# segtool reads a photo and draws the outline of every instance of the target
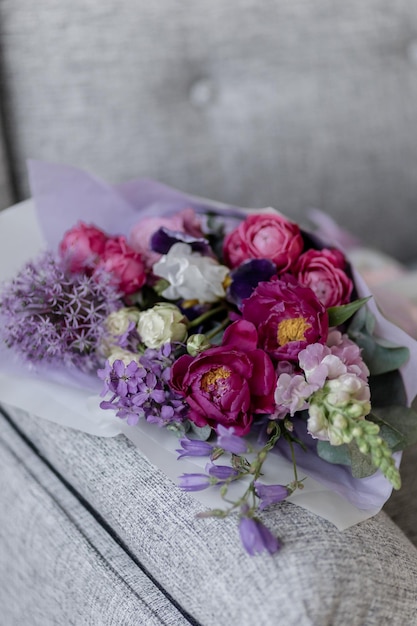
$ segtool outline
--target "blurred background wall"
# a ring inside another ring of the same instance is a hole
[[[113,183],[140,176],[152,177],[187,191],[240,205],[259,206],[273,205],[295,220],[303,219],[307,207],[319,207],[365,241],[405,261],[417,258],[417,0],[171,0],[0,0],[0,47],[3,144],[0,153],[0,190],[2,206],[30,195],[25,164],[27,157],[61,162],[88,169]]]

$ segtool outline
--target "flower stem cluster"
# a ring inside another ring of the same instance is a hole
[[[242,544],[250,555],[265,551],[272,554],[280,549],[280,542],[263,524],[256,513],[285,499],[298,487],[302,487],[295,470],[295,480],[289,485],[269,485],[261,483],[262,470],[269,453],[274,447],[281,435],[281,430],[277,422],[270,422],[269,437],[264,446],[255,452],[251,446],[240,437],[234,435],[233,428],[220,427],[216,446],[203,442],[191,442],[186,439],[181,440],[182,450],[178,450],[180,458],[186,456],[211,456],[211,461],[206,467],[206,473],[186,474],[180,477],[180,487],[187,491],[198,491],[214,485],[219,486],[222,499],[229,505],[226,509],[214,509],[198,516],[224,518],[239,510],[239,530]],[[250,479],[249,483],[243,494],[234,501],[227,498],[229,485],[241,479]],[[226,452],[231,453],[231,465],[214,465],[213,459]],[[246,452],[256,455],[250,463],[245,456]]]

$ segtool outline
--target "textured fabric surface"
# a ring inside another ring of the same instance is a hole
[[[5,208],[11,205],[13,201],[11,189],[10,179],[9,172],[9,163],[6,155],[6,151],[4,143],[4,138],[2,129],[0,121],[0,210]],[[2,119],[1,114],[1,100],[0,103],[0,120]]]
[[[0,519],[0,622],[2,626],[97,625],[143,624],[147,626],[182,626],[190,623],[139,567],[49,469],[2,419],[0,442],[0,488],[1,498]]]
[[[61,161],[89,169],[113,182],[146,175],[188,191],[237,204],[253,206],[273,205],[296,219],[311,205],[327,211],[369,243],[405,260],[415,258],[417,135],[416,113],[417,83],[417,5],[415,0],[350,0],[347,4],[330,0],[234,0],[182,0],[147,1],[143,0],[72,0],[68,3],[57,0],[1,0],[0,5],[0,32],[4,67],[6,118],[12,139],[13,167],[23,195],[28,195],[24,160],[29,157]]]
[[[235,520],[197,520],[195,514],[202,508],[190,495],[181,492],[124,438],[104,439],[65,429],[13,410],[13,419],[46,459],[64,476],[107,523],[128,549],[172,598],[202,625],[264,625],[277,624],[314,626],[337,625],[377,626],[386,625],[411,626],[417,622],[417,551],[385,513],[342,533],[320,518],[287,503],[263,515],[268,523],[283,541],[282,551],[274,558],[248,557],[240,546]],[[7,426],[2,435],[10,444],[11,432]],[[13,486],[15,479],[11,471],[7,482]],[[106,616],[103,624],[117,624]],[[8,516],[8,511],[2,506],[0,516]],[[43,531],[39,528],[39,541]]]

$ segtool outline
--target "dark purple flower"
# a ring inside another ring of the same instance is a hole
[[[282,501],[288,496],[290,492],[288,488],[282,485],[266,485],[256,481],[254,483],[256,495],[260,498],[261,501],[259,505],[259,509],[262,510],[271,505]]]
[[[179,477],[179,487],[186,491],[198,491],[203,490],[210,486],[211,482],[210,477],[204,474],[200,473],[195,473],[191,474],[184,474]]]
[[[229,276],[231,281],[227,291],[227,299],[240,307],[243,300],[249,297],[260,282],[269,281],[272,276],[276,275],[276,266],[270,259],[253,259],[244,262],[236,269],[231,272]]]
[[[194,456],[198,457],[203,456],[210,456],[213,451],[213,446],[209,443],[205,441],[199,440],[192,440],[185,437],[179,440],[180,443],[183,449],[175,451],[179,453],[178,459],[188,456]]]
[[[167,254],[171,247],[176,243],[181,242],[189,244],[194,252],[198,252],[204,255],[212,255],[212,251],[208,242],[205,238],[198,238],[184,232],[171,230],[165,227],[161,227],[153,234],[150,240],[150,246],[151,250],[160,254]]]
[[[217,428],[217,446],[222,449],[234,454],[238,455],[243,454],[247,452],[247,442],[240,437],[234,434],[235,429],[232,427],[226,427],[220,424],[219,424]]]
[[[240,537],[245,549],[252,557],[265,551],[271,555],[277,552],[281,546],[278,540],[259,520],[245,516],[240,519],[239,529]]]

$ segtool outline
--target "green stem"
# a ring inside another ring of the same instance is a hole
[[[193,328],[200,325],[202,323],[214,315],[220,312],[225,309],[225,305],[221,305],[204,313],[189,323],[188,326],[189,328]]]
[[[229,318],[226,318],[223,322],[209,333],[206,334],[206,336],[207,340],[211,340],[213,338],[218,334],[224,329],[225,329],[230,322]]]
[[[293,442],[289,439],[287,439],[288,442],[290,447],[292,463],[293,464],[294,478],[296,485],[298,485],[298,478],[296,461],[295,457],[294,448]]]

